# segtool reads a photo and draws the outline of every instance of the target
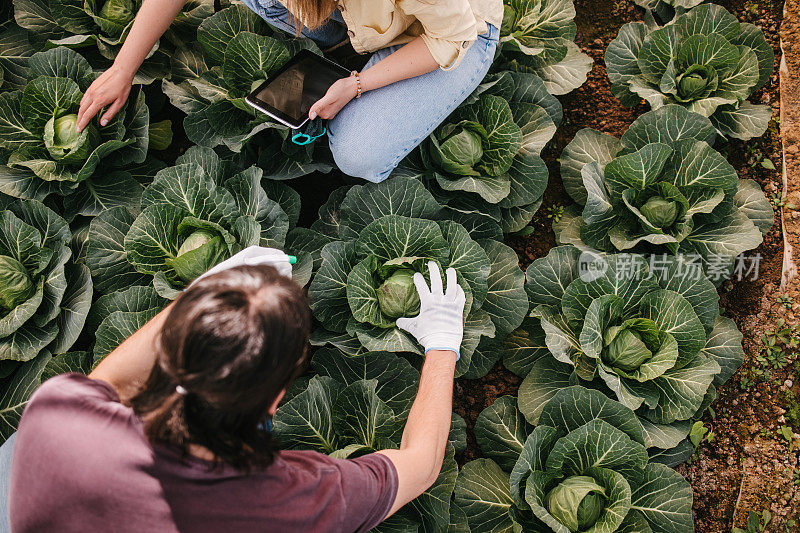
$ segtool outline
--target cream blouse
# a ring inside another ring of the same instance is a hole
[[[373,52],[393,45],[404,44],[421,35],[434,58],[443,70],[449,70],[457,66],[477,36],[487,31],[486,22],[500,28],[503,16],[503,0],[338,0],[338,6],[347,25],[352,46],[359,53]],[[291,0],[280,0],[291,12]]]

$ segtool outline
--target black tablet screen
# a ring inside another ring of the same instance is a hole
[[[346,76],[344,69],[340,72],[309,54],[299,60],[281,72],[265,86],[260,89],[255,95],[257,99],[290,118],[293,122],[298,123],[304,120],[313,104],[323,96],[334,82]]]

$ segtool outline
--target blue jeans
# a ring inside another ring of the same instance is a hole
[[[446,71],[439,69],[420,76],[400,81],[379,89],[364,93],[360,99],[351,101],[328,124],[329,145],[337,165],[345,174],[378,183],[386,179],[402,159],[434,131],[474,90],[483,79],[491,66],[499,38],[499,30],[489,24],[489,32],[478,37],[456,68]],[[277,0],[242,0],[246,5],[272,25],[283,30],[296,33],[288,12]],[[302,35],[315,40],[321,48],[332,46],[345,38],[347,30],[337,10],[329,21],[319,28],[312,30],[304,29]],[[368,68],[397,50],[399,45],[376,51],[364,68]]]
[[[14,442],[16,434],[12,434],[10,438],[0,447],[0,532],[10,532],[9,507],[8,502],[10,486],[10,477],[11,461]]]

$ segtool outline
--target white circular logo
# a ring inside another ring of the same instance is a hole
[[[586,282],[590,282],[595,280],[604,275],[608,268],[608,263],[599,253],[590,251],[583,251],[579,257],[578,262],[578,274],[580,279]]]

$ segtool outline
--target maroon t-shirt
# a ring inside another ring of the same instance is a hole
[[[398,485],[396,469],[384,455],[372,454],[353,460],[339,460],[312,451],[283,451],[265,471],[246,474],[228,467],[211,471],[208,462],[195,458],[183,459],[178,451],[151,445],[144,435],[141,421],[131,409],[121,404],[116,392],[107,382],[92,380],[79,374],[67,374],[49,379],[33,396],[22,417],[16,439],[11,472],[10,513],[12,532],[158,531],[162,532],[345,532],[370,530],[385,518],[395,498]]]

